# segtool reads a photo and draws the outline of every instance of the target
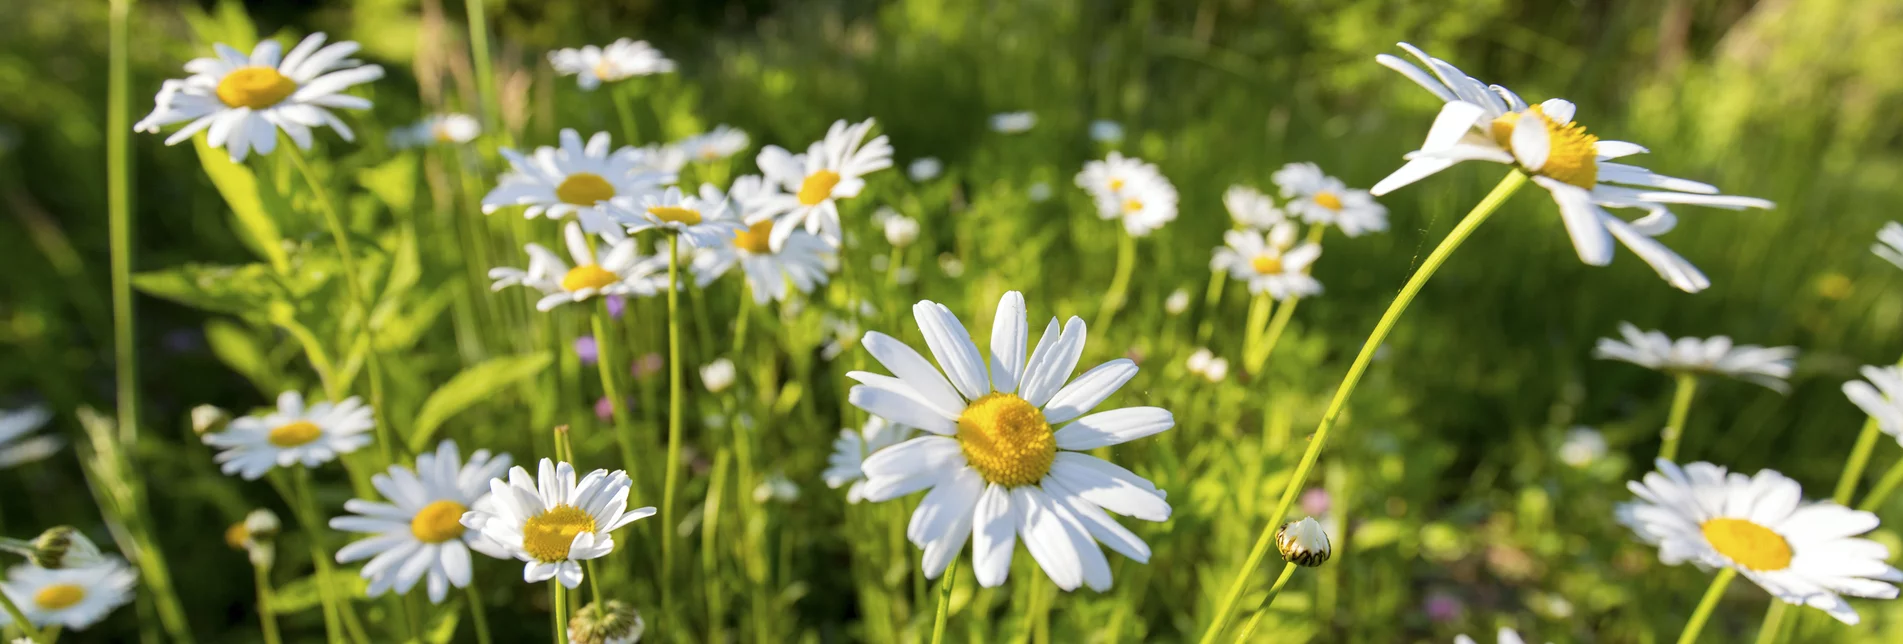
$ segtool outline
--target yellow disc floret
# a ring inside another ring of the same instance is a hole
[[[1529,108],[1527,112],[1538,116],[1545,127],[1549,142],[1548,158],[1537,173],[1565,183],[1589,190],[1596,184],[1597,168],[1596,136],[1588,133],[1585,128],[1575,122],[1559,123],[1545,114],[1541,106],[1536,105]],[[1508,150],[1512,150],[1511,137],[1523,113],[1507,113],[1490,122],[1489,132],[1494,142]]]
[[[529,518],[523,528],[523,549],[537,560],[544,562],[554,562],[566,560],[575,537],[582,532],[595,532],[596,525],[591,515],[573,505],[560,505]]]
[[[232,108],[241,107],[258,110],[276,105],[294,93],[298,88],[297,83],[284,76],[275,68],[263,66],[245,66],[227,73],[217,84],[215,92],[220,101]]]
[[[804,179],[797,193],[797,198],[802,205],[809,206],[814,206],[832,197],[833,190],[843,178],[835,171],[822,169],[811,174]]]
[[[989,482],[1007,486],[1037,484],[1049,471],[1056,453],[1054,434],[1043,413],[1016,394],[992,393],[974,400],[960,415],[957,421],[957,438],[968,463]]]
[[[702,222],[702,216],[698,210],[675,206],[656,206],[648,208],[647,212],[652,216],[662,221],[690,225],[696,225]]]
[[[468,508],[453,500],[437,500],[423,507],[412,519],[410,525],[413,536],[419,541],[432,544],[445,542],[461,537],[465,530],[459,521]]]
[[[1254,257],[1251,261],[1252,268],[1259,274],[1268,275],[1281,273],[1283,269],[1283,261],[1279,255],[1262,254]]]
[[[1328,209],[1338,211],[1342,209],[1343,204],[1338,195],[1332,192],[1326,191],[1317,193],[1313,196],[1313,200],[1316,204]]]
[[[1732,518],[1716,518],[1703,523],[1701,529],[1711,546],[1739,566],[1752,571],[1761,572],[1781,570],[1789,567],[1794,554],[1787,540],[1777,532],[1749,520]]]
[[[313,442],[322,435],[322,430],[318,425],[306,420],[299,420],[271,429],[266,439],[273,445],[282,448],[288,448],[300,446]]]
[[[46,586],[38,590],[33,597],[34,604],[42,610],[61,610],[72,606],[83,600],[87,596],[84,587],[75,584],[61,583]]]
[[[568,271],[561,280],[561,285],[564,290],[573,292],[588,288],[599,289],[614,283],[619,279],[615,274],[597,265],[590,264],[578,266]]]
[[[556,196],[562,202],[574,205],[592,206],[601,201],[609,200],[616,196],[615,188],[605,179],[599,175],[585,172],[579,172],[568,176],[556,189]]]
[[[770,240],[773,224],[772,220],[766,220],[750,225],[747,229],[736,231],[734,237],[735,246],[740,249],[753,254],[765,254],[771,252]]]

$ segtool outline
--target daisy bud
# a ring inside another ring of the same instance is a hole
[[[700,368],[700,372],[705,388],[711,393],[718,393],[726,389],[733,384],[736,374],[735,366],[729,359],[720,358]]]
[[[275,561],[275,547],[273,543],[267,542],[255,542],[247,548],[247,557],[254,567],[269,569]]]
[[[916,241],[920,228],[917,220],[902,216],[895,216],[884,220],[884,232],[886,240],[894,247],[905,247]]]
[[[281,523],[278,516],[269,509],[260,508],[253,511],[247,515],[243,523],[245,529],[251,540],[268,540],[274,537],[281,529]]]
[[[1327,536],[1318,522],[1311,517],[1286,524],[1277,530],[1276,541],[1280,552],[1286,561],[1306,567],[1316,567],[1325,562],[1331,555],[1331,547]]]
[[[1178,288],[1171,293],[1166,299],[1164,304],[1166,312],[1172,315],[1180,315],[1188,309],[1190,302],[1190,294],[1186,289]]]
[[[104,558],[97,546],[82,533],[69,526],[56,526],[45,531],[34,540],[32,553],[28,559],[35,565],[46,569],[83,568],[104,563]]]
[[[573,644],[633,644],[639,641],[645,629],[645,622],[632,607],[618,600],[609,600],[605,602],[597,601],[584,606],[571,617],[568,627],[568,637]]]
[[[216,406],[207,404],[194,407],[190,413],[190,420],[194,433],[201,436],[223,431],[231,419],[230,413]]]

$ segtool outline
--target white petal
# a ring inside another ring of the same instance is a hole
[[[1603,221],[1610,216],[1592,202],[1591,193],[1583,189],[1548,177],[1539,176],[1532,178],[1535,182],[1549,191],[1557,203],[1569,235],[1582,262],[1595,266],[1604,266],[1611,262],[1613,254],[1612,239]]]
[[[997,484],[989,484],[974,507],[973,534],[973,572],[981,586],[990,588],[999,586],[1007,579],[1017,532],[1016,514],[1012,508],[1011,496],[1007,488]]]
[[[1138,371],[1136,364],[1128,359],[1117,359],[1099,366],[1081,375],[1054,395],[1043,409],[1047,422],[1055,425],[1070,421],[1093,409],[1130,380]]]
[[[1079,451],[1120,444],[1159,433],[1171,428],[1174,423],[1173,415],[1169,411],[1155,407],[1133,407],[1102,412],[1083,417],[1056,431],[1055,440],[1059,449]]]
[[[940,304],[927,300],[918,302],[913,308],[915,319],[933,355],[954,386],[968,399],[975,399],[990,393],[983,360],[965,328],[948,308]]]
[[[1024,298],[1020,292],[1010,291],[1001,298],[995,317],[989,349],[992,391],[1015,394],[1019,385],[1026,360],[1026,348],[1028,340],[1028,329]]]

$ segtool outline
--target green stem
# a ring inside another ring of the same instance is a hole
[[[637,122],[632,108],[631,99],[628,95],[633,87],[633,82],[618,82],[607,88],[613,99],[621,124],[627,145],[638,146],[640,142]]]
[[[1250,641],[1250,637],[1264,615],[1266,615],[1274,600],[1292,577],[1299,565],[1291,562],[1286,564],[1283,570],[1269,590],[1255,613],[1243,627],[1237,639],[1237,642]]]
[[[1110,287],[1106,290],[1097,315],[1092,322],[1102,328],[1107,328],[1111,318],[1123,306],[1134,267],[1136,248],[1136,238],[1125,231],[1118,230],[1118,252],[1116,268]]]
[[[1895,491],[1899,485],[1903,485],[1903,460],[1900,460],[1889,468],[1874,488],[1856,508],[1860,510],[1873,512],[1883,504]]]
[[[598,307],[592,318],[592,328],[597,350],[596,360],[604,394],[609,399],[618,446],[620,450],[624,468],[630,471],[638,471],[635,457],[633,428],[626,405],[626,400],[619,386],[617,375],[624,362],[616,359],[612,337],[606,330],[608,316],[605,300]]]
[[[334,642],[343,640],[339,606],[331,585],[332,579],[329,556],[319,537],[327,528],[322,522],[310,486],[308,469],[299,464],[291,473],[292,484],[292,503],[308,537],[310,553],[315,569],[316,581],[323,610],[327,641]]]
[[[1880,426],[1875,417],[1867,417],[1838,481],[1832,499],[1840,505],[1848,505],[1865,470],[1881,435]]]
[[[1674,375],[1677,383],[1666,427],[1661,431],[1662,444],[1658,458],[1676,462],[1680,443],[1689,409],[1698,385],[1697,378],[1694,374],[1681,372]]]
[[[1228,275],[1226,270],[1214,270],[1206,290],[1203,305],[1199,314],[1200,318],[1195,341],[1200,345],[1206,344],[1213,330],[1215,315],[1215,310],[1220,303]]]
[[[465,589],[474,628],[476,632],[478,644],[492,644],[492,637],[489,629],[485,606],[476,581],[473,577]]]
[[[595,564],[595,560],[590,559],[585,562],[585,566],[587,570],[587,576],[590,586],[590,591],[594,602],[599,605],[606,601],[601,592],[599,582],[599,575]]]
[[[548,582],[551,598],[551,619],[553,631],[553,641],[557,644],[564,644],[568,642],[566,625],[567,619],[567,613],[564,590],[559,581],[551,578]]]
[[[274,610],[271,605],[273,600],[268,568],[254,564],[254,576],[257,596],[259,616],[263,639],[268,644],[279,644],[281,640]]]
[[[1705,624],[1718,603],[1726,588],[1737,574],[1737,569],[1730,567],[1724,567],[1715,576],[1692,616],[1688,621],[1677,640],[1678,644],[1691,644],[1696,642]]]
[[[1251,362],[1247,365],[1249,374],[1257,374],[1272,354],[1301,299],[1292,297],[1279,305],[1262,338],[1256,348],[1256,354],[1250,357]]]
[[[23,612],[5,592],[0,592],[0,605],[10,617],[12,622],[16,626],[33,641],[42,644],[50,644],[50,642],[40,630],[34,628]]]
[[[1780,600],[1774,599],[1770,604],[1755,640],[1756,644],[1774,644],[1778,639],[1790,605]]]
[[[120,440],[129,445],[136,441],[138,429],[137,351],[135,343],[136,310],[131,295],[130,276],[132,257],[132,216],[130,202],[129,107],[129,17],[131,0],[111,0],[109,7],[109,34],[110,46],[106,138],[111,286],[114,317],[115,377]]]
[[[1247,373],[1253,376],[1254,370],[1249,366],[1254,364],[1254,357],[1258,351],[1258,346],[1274,306],[1274,300],[1267,292],[1257,294],[1252,298],[1246,320],[1241,363]]]
[[[485,147],[492,153],[495,145],[510,146],[510,135],[501,128],[500,104],[489,46],[484,0],[466,0],[466,10],[474,69],[482,106],[483,133],[491,135],[483,137],[494,142]]]
[[[1214,642],[1226,625],[1232,611],[1253,573],[1273,543],[1275,530],[1282,524],[1327,441],[1328,435],[1374,355],[1416,295],[1448,257],[1518,189],[1525,183],[1528,176],[1516,170],[1511,172],[1478,204],[1467,214],[1429,255],[1389,306],[1351,365],[1318,426],[1296,470],[1289,480],[1275,510],[1261,531],[1257,541],[1217,607],[1210,626],[1201,639],[1204,644]]]
[[[672,551],[676,523],[674,512],[681,457],[681,434],[683,407],[683,374],[680,353],[679,295],[678,291],[679,235],[670,235],[668,241],[669,255],[667,297],[668,327],[669,410],[667,443],[662,506],[662,574],[660,578],[664,614],[673,614],[671,600],[673,562]]]

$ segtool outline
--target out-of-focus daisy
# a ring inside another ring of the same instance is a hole
[[[538,475],[532,477],[520,466],[510,469],[508,480],[490,479],[490,508],[471,508],[461,519],[462,525],[503,546],[515,558],[525,562],[524,581],[533,583],[555,578],[567,588],[576,588],[583,579],[581,561],[607,556],[615,546],[610,532],[657,512],[653,506],[627,510],[631,481],[625,471],[594,470],[577,482],[574,467],[566,461],[558,464],[545,458],[540,461]]]
[[[1088,162],[1076,178],[1077,184],[1091,194],[1102,219],[1122,219],[1126,231],[1133,236],[1144,236],[1177,217],[1178,194],[1173,185],[1152,165],[1133,158],[1126,158],[1112,151],[1105,160]]]
[[[918,238],[920,226],[917,220],[902,215],[889,218],[882,225],[885,238],[892,245],[896,247],[903,247],[911,245]]]
[[[137,574],[117,557],[90,566],[48,569],[29,564],[18,565],[8,570],[7,578],[0,588],[35,628],[55,625],[75,631],[81,631],[101,621],[113,611],[133,600]],[[0,627],[12,621],[0,612]]]
[[[1863,366],[1861,372],[1867,380],[1855,380],[1847,382],[1841,388],[1847,397],[1868,415],[1878,422],[1880,430],[1895,437],[1903,444],[1903,369],[1893,366]]]
[[[922,157],[911,162],[907,168],[907,174],[914,182],[923,182],[936,178],[942,173],[943,163],[935,157]]]
[[[1091,121],[1088,127],[1089,137],[1094,141],[1101,143],[1116,143],[1122,141],[1124,137],[1124,130],[1122,125],[1114,121],[1101,119]]]
[[[762,220],[732,234],[732,243],[701,248],[693,255],[692,266],[698,285],[703,287],[717,279],[736,266],[740,267],[756,304],[763,304],[770,300],[785,302],[791,292],[808,293],[828,281],[828,266],[825,257],[832,247],[814,235],[801,231],[788,235],[778,250],[772,248],[770,240],[779,224],[773,220]]]
[[[1219,383],[1225,379],[1228,372],[1228,364],[1226,359],[1216,356],[1208,348],[1199,348],[1186,358],[1185,367],[1189,373],[1202,377],[1212,383]]]
[[[746,132],[730,126],[723,124],[717,126],[711,131],[688,138],[677,145],[687,157],[699,162],[710,162],[725,159],[747,149],[750,144],[750,139]]]
[[[1248,228],[1265,231],[1288,219],[1287,214],[1275,204],[1273,198],[1252,187],[1240,185],[1233,185],[1224,192],[1223,201],[1226,209],[1236,224]]]
[[[309,149],[312,143],[311,127],[330,126],[348,142],[355,134],[330,109],[370,109],[371,100],[341,93],[350,87],[382,78],[383,68],[348,58],[360,48],[356,42],[342,41],[326,46],[324,33],[311,34],[280,58],[281,46],[276,40],[262,40],[249,56],[220,42],[214,45],[217,56],[191,60],[184,67],[191,77],[164,81],[152,112],[134,126],[135,131],[155,133],[168,124],[189,123],[166,139],[166,145],[175,144],[205,130],[209,146],[226,149],[232,161],[242,161],[253,148],[262,155],[274,152],[280,129],[301,149]]]
[[[676,179],[672,174],[653,169],[645,163],[635,149],[627,146],[611,151],[611,135],[606,132],[595,133],[585,145],[576,130],[565,129],[560,132],[560,147],[540,147],[528,156],[507,148],[500,150],[511,164],[511,171],[502,176],[498,185],[483,198],[482,212],[489,214],[500,208],[519,205],[526,206],[524,217],[545,216],[553,220],[576,215],[587,231],[596,232],[607,227],[611,219],[605,209],[610,200],[630,204]]]
[[[1797,347],[1763,347],[1755,345],[1733,346],[1732,340],[1725,335],[1704,339],[1688,337],[1674,340],[1660,331],[1642,331],[1630,323],[1622,322],[1619,329],[1624,341],[1600,337],[1594,351],[1596,358],[1624,361],[1668,373],[1711,373],[1747,381],[1781,392],[1789,392],[1786,380],[1790,377],[1797,352]]]
[[[1667,208],[1673,204],[1695,204],[1734,210],[1774,207],[1771,202],[1756,198],[1722,195],[1712,185],[1660,175],[1640,167],[1610,161],[1648,151],[1643,146],[1621,141],[1603,141],[1573,121],[1575,104],[1557,98],[1531,106],[1503,86],[1488,86],[1448,64],[1402,42],[1402,47],[1427,64],[1439,80],[1392,56],[1377,57],[1378,62],[1398,70],[1446,102],[1420,150],[1407,154],[1408,163],[1377,184],[1370,192],[1378,197],[1463,161],[1482,160],[1512,165],[1532,176],[1532,180],[1553,195],[1580,259],[1591,266],[1611,263],[1614,238],[1641,257],[1675,288],[1694,293],[1709,286],[1709,280],[1694,266],[1653,238],[1674,228],[1677,219]],[[1605,208],[1636,208],[1649,214],[1630,223],[1609,213]]]
[[[1138,179],[1160,174],[1159,170],[1153,165],[1136,158],[1123,156],[1120,152],[1112,151],[1103,160],[1087,162],[1074,180],[1076,185],[1086,191],[1099,206],[1100,210],[1120,212],[1120,196],[1126,187]]]
[[[760,482],[752,492],[752,498],[757,503],[766,503],[771,502],[790,503],[798,500],[800,493],[799,487],[783,474],[775,472]]]
[[[749,214],[747,221],[755,224],[769,220],[775,221],[769,240],[773,250],[782,249],[794,232],[802,228],[835,247],[842,241],[837,200],[857,196],[865,186],[864,175],[892,166],[893,149],[884,134],[866,141],[875,120],[870,119],[850,125],[844,120],[834,122],[823,140],[813,143],[804,154],[793,154],[777,146],[765,146],[756,159],[768,182],[777,191],[763,198],[759,209]]]
[[[677,174],[691,161],[689,149],[681,142],[662,143],[657,142],[635,148],[636,159],[648,167],[667,174]]]
[[[996,132],[1009,134],[1026,132],[1036,126],[1037,118],[1033,112],[1025,111],[1017,111],[994,114],[989,119],[990,128]]]
[[[609,211],[616,220],[626,226],[629,235],[656,228],[680,235],[691,247],[699,249],[727,244],[734,235],[745,227],[738,218],[730,216],[724,196],[717,188],[707,185],[702,188],[702,196],[686,195],[677,187],[670,186],[663,193],[644,195],[638,205],[612,204]]]
[[[1232,230],[1225,232],[1225,246],[1217,248],[1211,260],[1211,270],[1229,272],[1232,277],[1246,282],[1252,294],[1266,293],[1278,300],[1294,297],[1308,297],[1322,293],[1322,285],[1307,273],[1322,251],[1319,245],[1307,242],[1297,243],[1297,232],[1293,222],[1281,222],[1262,235],[1252,231]]]
[[[949,308],[924,300],[912,308],[918,324],[942,372],[911,348],[884,333],[867,332],[862,344],[894,377],[856,371],[847,375],[860,383],[849,391],[849,402],[879,417],[921,429],[928,434],[878,451],[864,462],[866,500],[885,501],[930,488],[914,515],[907,538],[924,549],[923,570],[927,578],[937,578],[970,537],[974,547],[974,574],[982,586],[995,587],[1005,582],[1019,534],[1034,559],[1056,585],[1068,591],[1083,585],[1101,591],[1112,586],[1111,570],[1098,542],[1139,562],[1148,562],[1149,546],[1103,511],[1150,521],[1165,521],[1172,512],[1162,493],[1146,479],[1084,452],[1149,436],[1173,427],[1173,414],[1157,407],[1123,408],[1086,415],[1137,373],[1131,359],[1112,360],[1071,379],[1086,342],[1086,324],[1074,316],[1061,330],[1054,317],[1026,360],[1028,329],[1023,296],[1015,291],[1005,294],[998,305],[987,359]]]
[[[1505,627],[1501,627],[1498,631],[1496,637],[1497,644],[1524,644],[1524,641],[1518,633],[1512,629]],[[1456,644],[1477,644],[1474,639],[1465,634],[1456,635],[1454,642]]]
[[[865,475],[862,467],[866,457],[880,450],[912,438],[916,431],[908,426],[896,424],[878,416],[870,416],[860,430],[842,429],[833,444],[833,452],[829,457],[827,469],[821,474],[828,487],[836,489],[850,484],[847,491],[847,502],[855,504],[864,500]]]
[[[1581,426],[1568,429],[1558,450],[1558,456],[1561,461],[1574,468],[1583,468],[1604,457],[1608,448],[1607,442],[1600,432],[1590,427]]]
[[[389,142],[392,147],[399,148],[423,147],[433,145],[458,144],[467,143],[475,139],[481,132],[480,122],[474,117],[466,114],[453,113],[430,116],[410,126],[395,129],[389,135]]]
[[[1166,298],[1164,302],[1164,310],[1171,315],[1179,315],[1188,310],[1190,302],[1190,294],[1188,290],[1180,287],[1171,292]]]
[[[1885,223],[1877,234],[1878,242],[1872,245],[1872,252],[1894,265],[1903,268],[1903,223],[1893,222]]]
[[[64,443],[56,436],[30,436],[33,432],[44,426],[51,418],[50,412],[42,406],[36,405],[17,410],[0,410],[0,470],[44,459],[57,451]]]
[[[699,370],[705,388],[711,393],[721,392],[733,384],[736,378],[736,367],[730,359],[724,358],[719,358],[703,366]]]
[[[1387,209],[1375,201],[1368,191],[1347,188],[1341,180],[1323,173],[1317,165],[1312,163],[1291,163],[1272,174],[1272,180],[1280,187],[1282,196],[1290,199],[1287,210],[1309,224],[1334,225],[1351,238],[1365,233],[1387,230]]]
[[[530,243],[524,247],[531,260],[527,269],[501,267],[490,269],[488,276],[493,280],[492,291],[516,285],[527,286],[545,294],[536,303],[537,310],[548,311],[564,303],[585,301],[596,296],[648,296],[666,290],[666,258],[643,257],[639,254],[638,243],[613,227],[602,230],[602,243],[597,251],[590,251],[580,225],[569,221],[564,230],[567,248],[576,265],[572,268],[552,252],[538,244]]]
[[[337,403],[319,402],[306,407],[302,395],[295,391],[285,391],[278,397],[276,410],[265,414],[246,416],[233,420],[225,431],[203,435],[202,440],[207,444],[223,449],[215,458],[225,475],[236,474],[247,480],[256,480],[275,467],[287,467],[298,464],[308,467],[321,465],[369,444],[373,437],[368,433],[374,426],[371,409],[354,396]]]
[[[484,538],[481,532],[468,530],[459,522],[468,509],[489,507],[490,482],[508,468],[511,460],[507,454],[491,457],[487,450],[476,450],[465,465],[454,442],[445,439],[434,452],[417,455],[415,470],[392,464],[386,472],[372,477],[371,483],[388,502],[350,499],[344,508],[354,515],[333,518],[328,522],[331,529],[377,535],[350,544],[337,551],[336,560],[343,564],[370,558],[360,574],[370,581],[366,593],[373,597],[393,589],[399,594],[406,594],[420,580],[426,579],[429,601],[439,604],[446,598],[449,587],[465,588],[471,581],[470,548],[496,558],[510,558],[508,549]]]
[[[634,77],[673,72],[676,64],[646,42],[622,37],[605,47],[589,45],[576,49],[562,49],[549,53],[550,64],[560,75],[576,75],[579,88],[585,91],[594,89],[604,82],[612,82]]]
[[[1626,485],[1640,499],[1621,507],[1620,518],[1647,543],[1658,544],[1661,562],[1672,566],[1689,561],[1703,568],[1731,567],[1786,603],[1813,606],[1850,625],[1860,620],[1843,596],[1891,599],[1899,595],[1893,583],[1903,581],[1903,573],[1885,563],[1890,552],[1878,542],[1855,537],[1878,528],[1878,516],[1828,502],[1804,503],[1800,484],[1771,469],[1749,477],[1703,461],[1681,467],[1659,458],[1656,471]]]

